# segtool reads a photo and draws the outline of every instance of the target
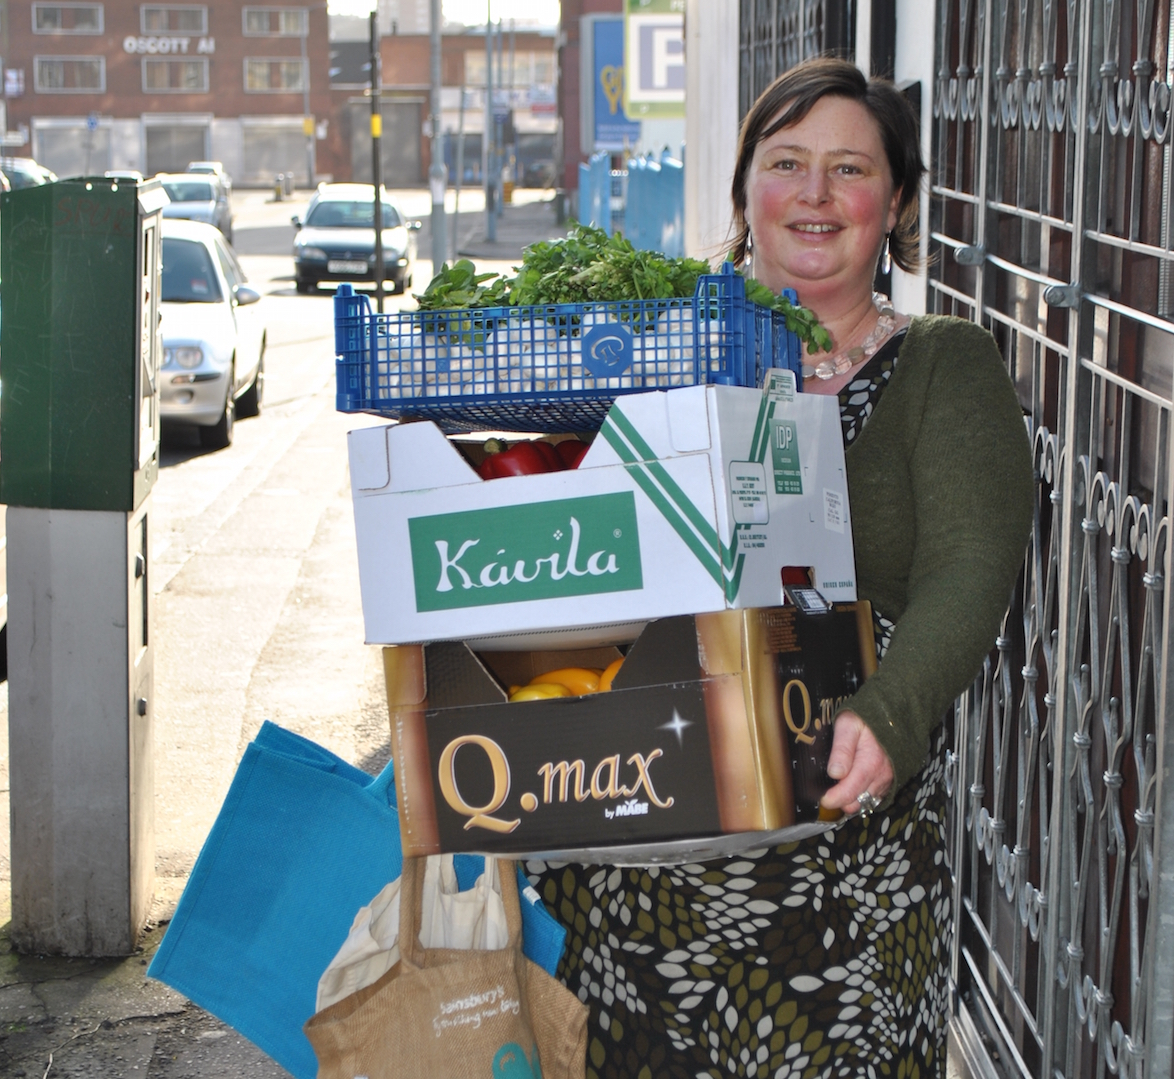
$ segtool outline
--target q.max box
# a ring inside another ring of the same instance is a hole
[[[835,714],[876,666],[870,606],[862,602],[835,606],[829,613],[805,614],[793,606],[680,616],[650,622],[629,650],[610,691],[575,697],[509,703],[506,688],[563,665],[600,665],[619,653],[613,648],[565,652],[473,652],[466,643],[446,642],[384,649],[403,851],[410,855],[467,851],[583,857],[609,850],[611,860],[624,861],[615,849],[634,846],[660,861],[673,851],[662,845],[730,834],[772,832],[818,821]]]
[[[796,393],[791,372],[774,371],[768,390],[710,385],[622,396],[615,402],[578,469],[482,481],[460,449],[429,421],[353,430],[349,432],[350,467],[366,641],[391,644],[499,638],[498,648],[535,648],[538,635],[558,631],[577,644],[631,641],[645,621],[674,615],[781,604],[781,567],[810,568],[814,586],[833,603],[857,598],[839,408],[834,397]]]

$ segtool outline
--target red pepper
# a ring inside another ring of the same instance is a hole
[[[564,468],[573,469],[578,467],[589,448],[589,444],[575,439],[567,439],[556,444],[555,448],[564,464]]]
[[[536,448],[548,465],[547,471],[560,471],[566,469],[567,465],[554,445],[545,441],[538,440],[530,444]]]
[[[538,447],[545,446],[557,458],[552,447],[545,443],[530,441],[522,441],[501,452],[492,453],[486,457],[478,469],[479,475],[486,480],[511,476],[528,475],[549,472],[557,469],[551,464],[551,458]],[[564,467],[559,459],[557,470]]]

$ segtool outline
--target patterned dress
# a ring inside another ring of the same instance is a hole
[[[887,810],[802,841],[704,864],[648,869],[527,862],[527,874],[550,908],[570,932],[559,976],[589,1007],[587,1075],[593,1079],[697,1079],[701,1077],[880,1077],[938,1079],[944,1075],[951,894],[945,847],[944,737],[940,729],[928,761]],[[846,445],[866,421],[896,364],[897,338],[884,346],[839,395]],[[878,653],[883,656],[893,624],[878,618]]]

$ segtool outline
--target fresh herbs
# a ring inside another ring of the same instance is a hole
[[[833,346],[830,334],[819,322],[815,315],[810,309],[794,304],[786,296],[776,295],[769,287],[752,278],[746,280],[746,298],[750,301],[773,309],[782,313],[788,330],[798,336],[800,340],[806,343],[808,353],[814,353],[818,351],[831,351]]]
[[[693,297],[699,275],[710,272],[707,262],[689,258],[669,258],[657,252],[638,250],[620,233],[610,236],[604,230],[583,224],[572,228],[565,239],[539,242],[527,247],[513,278],[489,273],[478,274],[472,262],[466,259],[447,265],[432,279],[424,293],[415,296],[422,310],[437,310],[610,301],[628,301]],[[809,309],[791,303],[754,279],[746,279],[746,299],[784,314],[787,328],[807,344],[808,352],[831,351],[831,337]]]
[[[708,264],[696,259],[671,259],[657,252],[636,250],[622,234],[607,235],[605,231],[589,226],[577,226],[565,240],[539,242],[526,249],[522,265],[516,268],[517,276],[510,281],[510,303],[518,305],[603,301],[661,299],[692,296],[698,275],[709,272]]]

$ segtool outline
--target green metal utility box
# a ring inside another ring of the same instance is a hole
[[[162,208],[168,199],[158,180],[140,184],[93,178],[62,181],[0,195],[0,501],[7,503],[9,760],[12,891],[11,942],[18,951],[41,954],[122,955],[135,951],[149,913],[154,881],[152,486],[158,472]]]
[[[138,184],[100,178],[77,178],[0,194],[0,386],[0,502],[15,506],[133,512],[149,492],[158,472],[159,412],[157,389],[161,342],[158,330],[162,208],[168,200],[158,180]]]

